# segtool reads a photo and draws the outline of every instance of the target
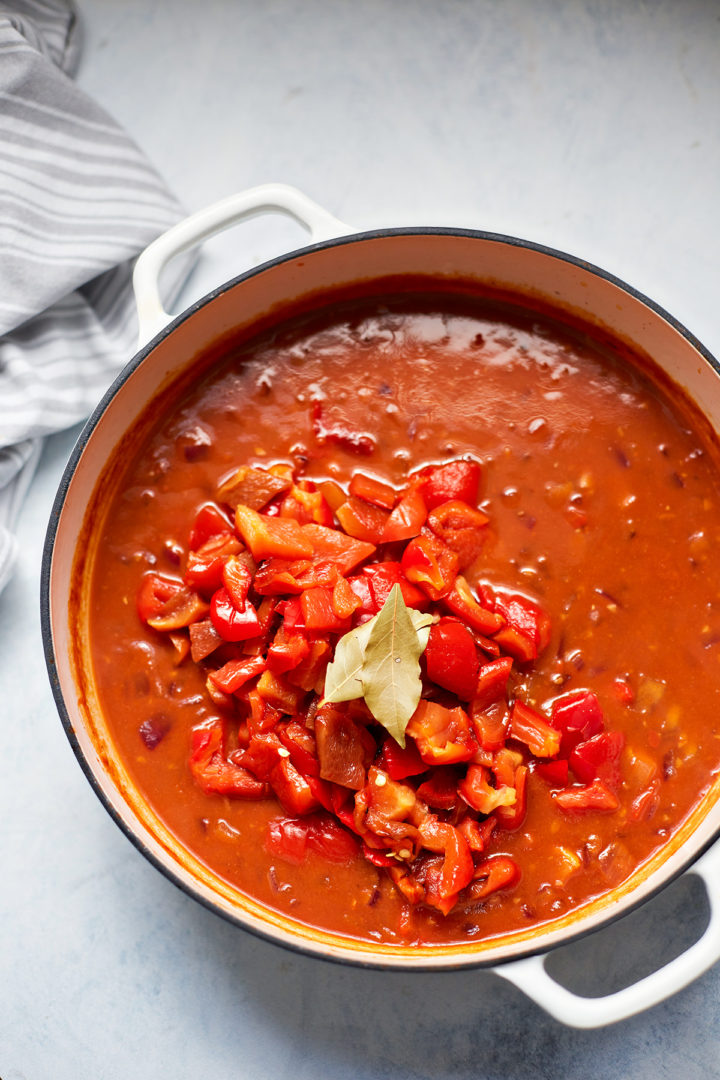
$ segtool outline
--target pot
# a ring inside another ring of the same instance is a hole
[[[609,274],[563,253],[502,235],[453,229],[398,229],[356,233],[291,187],[267,185],[236,195],[188,218],[154,242],[138,260],[134,281],[140,325],[140,350],[111,387],[90,418],[67,465],[54,506],[46,540],[42,576],[42,622],[46,656],[55,699],[69,739],[81,765],[104,806],[141,852],[175,883],[216,912],[274,942],[332,960],[386,968],[433,970],[475,965],[491,967],[562,1022],[582,1028],[611,1023],[657,1003],[697,977],[720,957],[720,848],[711,846],[720,832],[720,780],[664,848],[623,885],[547,927],[471,945],[396,950],[345,939],[295,923],[232,891],[178,844],[134,788],[116,752],[93,694],[82,617],[86,597],[76,595],[77,538],[82,535],[88,506],[106,478],[106,463],[149,401],[192,366],[193,359],[226,334],[253,325],[259,318],[282,313],[283,306],[329,289],[380,276],[426,273],[433,282],[458,276],[580,318],[655,359],[673,382],[682,388],[699,407],[716,431],[720,431],[720,366],[686,330],[658,306]],[[556,983],[545,970],[544,959],[550,949],[603,926],[639,905],[688,869],[704,881],[712,913],[703,937],[679,958],[633,986],[605,998],[582,999]],[[159,297],[158,280],[165,263],[204,238],[248,216],[277,211],[293,217],[309,230],[312,245],[267,263],[218,288],[175,319],[166,314]],[[79,625],[69,626],[68,610],[80,611]]]

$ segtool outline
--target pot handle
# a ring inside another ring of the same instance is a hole
[[[688,872],[702,878],[708,897],[711,915],[704,933],[688,950],[642,980],[615,993],[597,998],[588,998],[577,995],[556,982],[547,972],[544,965],[547,953],[495,967],[494,972],[512,983],[554,1018],[571,1027],[587,1029],[611,1024],[630,1017],[659,1003],[685,987],[712,966],[720,957],[720,844],[715,844]]]
[[[288,185],[269,183],[237,193],[196,212],[172,227],[150,244],[138,258],[134,270],[133,281],[139,328],[139,348],[144,345],[174,318],[164,310],[159,291],[159,277],[166,264],[173,258],[213,235],[247,218],[265,213],[279,212],[290,216],[307,229],[313,242],[320,242],[356,231],[337,219],[297,189]]]

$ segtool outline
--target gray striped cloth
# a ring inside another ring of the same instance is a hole
[[[0,0],[0,591],[9,578],[17,546],[12,530],[40,454],[42,437],[72,425],[89,413],[117,372],[134,354],[137,326],[131,290],[132,260],[148,243],[182,216],[180,207],[136,145],[113,120],[71,81],[78,57],[78,24],[75,10],[63,0]],[[172,295],[187,272],[187,262],[175,267],[175,280],[167,286]]]

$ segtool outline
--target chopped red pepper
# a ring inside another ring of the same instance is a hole
[[[482,467],[478,462],[471,460],[456,460],[426,469],[420,475],[422,492],[429,512],[446,501],[459,500],[471,505],[477,502]]]
[[[385,523],[381,539],[385,543],[389,543],[411,539],[419,534],[426,520],[427,510],[421,491],[417,486],[413,486],[402,497],[393,510]]]
[[[210,608],[210,617],[217,632],[225,641],[232,642],[243,641],[254,637],[261,631],[256,611],[252,604],[246,603],[242,610],[235,607],[226,589],[221,588],[213,596]]]
[[[477,652],[472,634],[461,622],[450,618],[443,618],[430,628],[429,639],[424,655],[424,663],[427,677],[436,684],[454,693],[463,701],[468,701],[475,696],[479,664]]]
[[[412,539],[405,549],[400,565],[408,581],[419,586],[431,600],[436,601],[446,596],[452,588],[457,575],[458,563],[457,555],[429,531]]]
[[[559,731],[550,725],[546,719],[536,710],[517,699],[512,706],[509,730],[509,736],[524,742],[534,756],[544,758],[556,756],[560,749],[561,736]]]

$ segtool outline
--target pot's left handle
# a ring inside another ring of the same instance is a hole
[[[159,278],[164,267],[171,259],[213,235],[247,218],[265,213],[283,213],[293,218],[307,229],[313,242],[320,242],[356,231],[332,215],[297,189],[288,185],[272,183],[263,185],[232,195],[197,212],[175,225],[150,244],[137,260],[133,277],[133,285],[137,307],[139,330],[139,348],[145,344],[174,318],[164,310],[159,291]]]
[[[587,1029],[608,1025],[630,1017],[663,1001],[691,983],[720,959],[720,841],[686,872],[700,876],[705,886],[710,908],[709,922],[702,936],[686,951],[667,964],[638,982],[610,995],[594,998],[581,997],[556,982],[544,968],[547,953],[495,967],[495,973],[511,982],[554,1018],[569,1026]]]

